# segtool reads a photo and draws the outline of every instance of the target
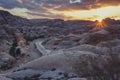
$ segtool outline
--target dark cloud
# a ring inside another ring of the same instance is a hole
[[[45,8],[52,8],[58,10],[64,10],[79,9],[91,9],[101,7],[104,5],[105,6],[114,5],[118,5],[120,4],[120,0],[80,0],[80,2],[74,3],[73,4],[69,2],[71,1],[69,0],[0,0],[0,6],[2,6],[2,7],[10,9],[15,7],[26,8],[30,10],[35,10],[33,11],[38,10],[43,10],[43,6]],[[60,7],[57,7],[58,6]]]
[[[120,5],[120,0],[81,0],[81,2],[80,3],[76,2],[78,3],[69,4],[71,3],[68,4],[68,3],[59,4],[59,5],[63,5],[59,8],[56,9],[61,10],[85,10],[94,9],[107,6],[115,6]]]
[[[0,6],[7,9],[20,8],[25,8],[29,10],[29,12],[27,12],[27,14],[46,17],[62,18],[65,16],[58,14],[57,15],[48,11],[51,9],[58,11],[75,10],[86,10],[99,8],[105,6],[111,6],[120,5],[120,0],[84,0],[76,1],[76,3],[71,3],[70,1],[72,0],[0,0]]]
[[[112,5],[120,4],[120,0],[97,0],[98,4],[99,3],[105,4]]]
[[[0,6],[5,7],[3,8],[11,9],[17,6],[19,6],[19,3],[15,0],[0,0]]]

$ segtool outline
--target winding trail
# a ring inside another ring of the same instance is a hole
[[[30,62],[34,60],[36,60],[41,57],[44,56],[46,56],[50,54],[51,52],[51,50],[49,50],[45,49],[45,48],[42,44],[43,40],[34,40],[34,41],[30,43],[30,48],[27,54],[29,55],[29,58],[27,58],[28,60],[28,62]],[[20,67],[25,64],[21,64],[21,65],[14,66],[14,67],[6,71],[1,72],[0,75],[1,76],[3,76],[7,74],[8,73],[10,73],[18,69],[20,68],[18,67]]]
[[[51,51],[50,50],[46,50],[44,46],[42,44],[43,41],[36,41],[35,44],[36,49],[43,55],[41,56],[44,56],[49,55]]]

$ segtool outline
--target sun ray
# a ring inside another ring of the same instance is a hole
[[[98,28],[103,28],[107,26],[107,25],[104,20],[98,20],[95,22],[95,26]]]

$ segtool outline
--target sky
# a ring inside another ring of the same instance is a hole
[[[0,10],[4,10],[8,11],[13,14],[19,16],[24,17],[30,19],[46,18],[51,19],[56,19],[73,20],[101,20],[105,18],[109,18],[120,19],[120,0],[0,0]]]

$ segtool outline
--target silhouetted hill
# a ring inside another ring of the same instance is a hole
[[[110,19],[112,18],[107,18],[103,20],[105,21],[105,22],[112,25],[116,24],[120,24],[120,20]]]
[[[0,10],[0,24],[4,25],[2,24],[8,24],[13,26],[16,25],[17,26],[28,25],[29,22],[30,21],[24,18],[20,18],[22,17],[16,16],[11,14],[7,11]]]

